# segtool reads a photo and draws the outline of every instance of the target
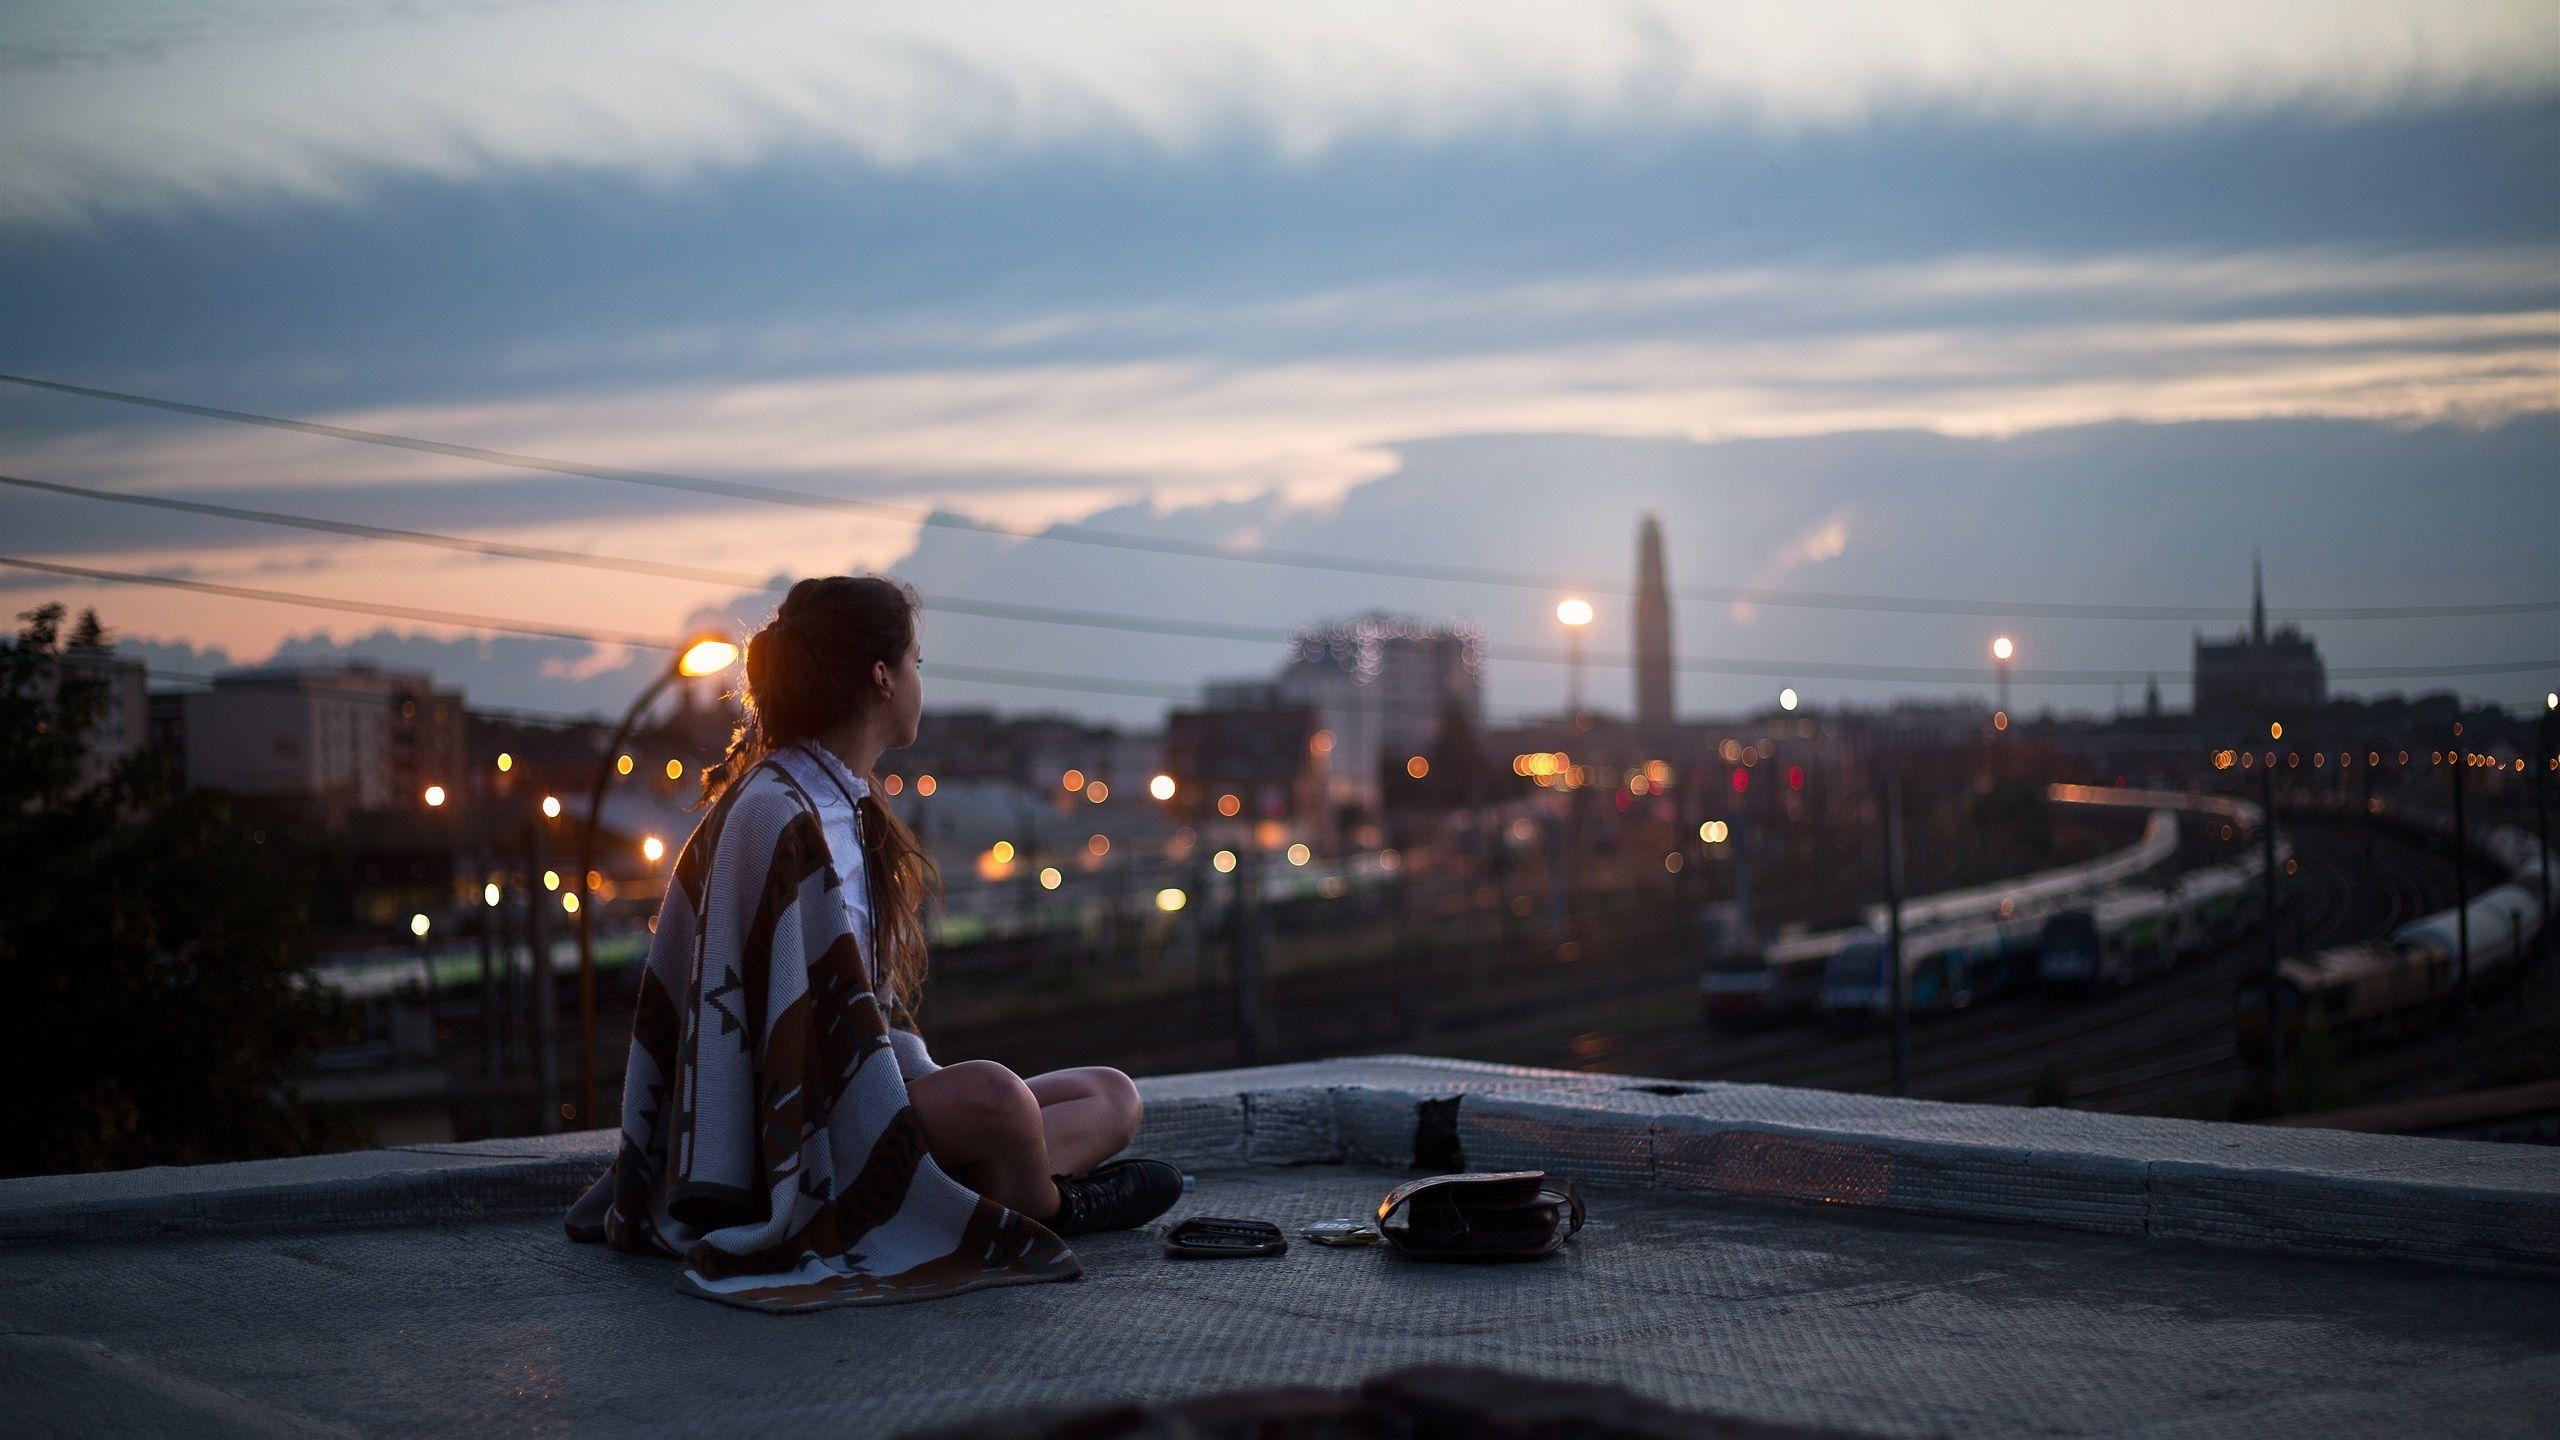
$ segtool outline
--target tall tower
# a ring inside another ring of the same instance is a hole
[[[2263,592],[2262,564],[2259,556],[2253,552],[2253,585],[2251,639],[2253,646],[2262,649],[2266,646],[2268,640]]]
[[[1640,726],[1668,729],[1674,718],[1671,615],[1661,531],[1657,518],[1647,514],[1641,522],[1639,531],[1638,586],[1635,611],[1636,718]]]

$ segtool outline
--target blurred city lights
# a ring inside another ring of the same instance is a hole
[[[512,754],[503,752],[497,757],[496,767],[500,773],[510,772],[513,767]]]
[[[1222,816],[1231,818],[1239,814],[1241,806],[1240,797],[1232,793],[1221,795],[1217,803],[1218,813]]]
[[[1110,792],[1107,784],[1099,779],[1088,783],[1083,792],[1090,802],[1098,804],[1106,801]],[[929,791],[920,791],[920,793],[929,793]]]
[[[930,774],[923,774],[918,776],[915,782],[915,790],[919,797],[929,797],[934,794],[938,787],[935,777]]]
[[[560,885],[560,877],[556,871],[546,870],[543,874],[542,881],[546,890],[557,891]]]
[[[1010,841],[1000,840],[992,845],[988,854],[999,864],[1010,863],[1015,857],[1015,847]]]
[[[494,908],[501,902],[502,894],[501,888],[495,881],[485,883],[482,894],[485,906]]]
[[[429,917],[423,913],[414,913],[409,922],[409,929],[414,936],[423,938],[428,934],[430,927]]]
[[[665,845],[662,839],[654,835],[644,837],[640,848],[645,861],[652,864],[659,862],[665,854]]]
[[[902,793],[905,787],[903,777],[897,773],[891,772],[881,782],[881,789],[888,795],[894,797]]]
[[[1173,777],[1167,774],[1159,773],[1152,778],[1149,784],[1149,792],[1157,801],[1166,801],[1172,799],[1177,790],[1177,784]]]
[[[1101,857],[1108,853],[1111,843],[1107,835],[1096,833],[1089,837],[1086,847],[1089,854],[1095,857]]]
[[[1729,839],[1730,829],[1728,822],[1721,820],[1709,820],[1701,823],[1698,834],[1703,842],[1711,845],[1724,843]]]
[[[1060,887],[1063,879],[1061,871],[1054,867],[1044,867],[1039,873],[1039,882],[1043,889],[1054,891]]]
[[[557,818],[561,813],[561,804],[556,796],[545,796],[541,803],[541,809],[546,818]]]
[[[431,785],[425,788],[423,796],[424,802],[429,808],[441,807],[446,801],[446,790],[440,785]]]
[[[1286,853],[1288,863],[1294,866],[1303,866],[1307,864],[1312,853],[1306,843],[1291,843]]]
[[[1421,779],[1428,775],[1430,767],[1426,756],[1414,755],[1407,760],[1405,767],[1408,776],[1415,779]]]
[[[1594,618],[1594,609],[1588,601],[1579,597],[1570,597],[1559,603],[1556,610],[1558,622],[1570,627],[1580,627],[1590,624]]]
[[[685,772],[685,767],[680,760],[671,759],[666,763],[665,770],[666,777],[671,781],[680,780]]]
[[[1061,782],[1063,788],[1070,793],[1082,791],[1086,783],[1086,777],[1082,771],[1075,769],[1069,769],[1064,772]]]
[[[2013,658],[2015,648],[2012,639],[2005,634],[1994,639],[1991,643],[1991,652],[1995,660],[2005,662]]]
[[[632,773],[634,766],[633,757],[626,753],[618,756],[615,763],[616,773],[627,776]]]
[[[1666,853],[1664,860],[1664,867],[1667,872],[1677,874],[1683,867],[1683,857],[1676,851]]]
[[[1799,701],[1798,692],[1791,687],[1782,689],[1779,698],[1779,703],[1782,710],[1792,712],[1798,707]]]
[[[2280,722],[2271,722],[2269,726],[2269,739],[2274,740],[2280,740],[2283,736],[2283,728]]]
[[[1334,746],[1334,738],[1330,730],[1320,729],[1313,733],[1309,743],[1311,752],[1320,755],[1329,754]]]
[[[1155,900],[1158,910],[1169,913],[1179,911],[1187,905],[1187,896],[1183,890],[1173,887],[1168,887],[1158,891]]]
[[[1221,849],[1212,856],[1212,866],[1220,874],[1231,873],[1237,866],[1237,854],[1231,850]]]
[[[562,907],[565,913],[576,914],[580,907],[579,898],[575,893],[564,893],[561,897]]]

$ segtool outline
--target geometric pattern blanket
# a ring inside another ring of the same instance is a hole
[[[777,1313],[935,1298],[996,1285],[1072,1279],[1082,1273],[1074,1253],[1046,1227],[963,1186],[928,1155],[811,796],[770,759],[731,787],[697,827],[675,863],[640,984],[622,1103],[618,1157],[566,1214],[569,1239],[682,1259],[680,1289],[731,1305]]]

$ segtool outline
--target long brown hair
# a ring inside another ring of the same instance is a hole
[[[734,730],[724,759],[705,771],[698,808],[711,804],[775,749],[824,736],[854,721],[874,702],[869,681],[874,661],[897,668],[915,637],[919,601],[911,587],[883,576],[837,576],[801,579],[786,594],[771,620],[749,640],[745,654],[744,721]],[[865,866],[873,883],[885,1008],[911,1022],[926,971],[926,945],[921,913],[924,897],[940,889],[939,871],[912,833],[879,798],[875,776],[863,776],[872,789],[858,801]]]

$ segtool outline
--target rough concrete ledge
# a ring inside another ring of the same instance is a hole
[[[1202,1173],[1261,1166],[1344,1162],[1447,1169],[1543,1168],[1597,1185],[1962,1220],[1986,1220],[2244,1250],[2403,1261],[2560,1278],[2560,1152],[2545,1148],[1889,1099],[1762,1086],[1662,1081],[1401,1055],[1145,1078],[1146,1122],[1134,1148]],[[610,1160],[615,1132],[594,1132],[240,1164],[0,1181],[0,1245],[121,1238],[151,1233],[395,1225],[562,1209]]]

